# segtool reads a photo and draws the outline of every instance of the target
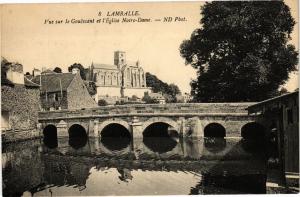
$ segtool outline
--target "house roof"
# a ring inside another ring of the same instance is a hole
[[[53,74],[39,75],[33,78],[32,82],[37,83],[35,84],[40,84],[40,78],[42,82],[41,85],[41,91],[44,92],[57,92],[63,90],[61,91],[66,91],[72,81],[76,75],[77,74],[67,73],[55,73]]]
[[[297,89],[296,91],[282,95],[272,98],[262,101],[252,105],[247,108],[248,111],[253,111],[258,110],[263,106],[273,102],[281,101],[287,99],[288,97],[295,96],[299,94],[299,92]]]
[[[24,77],[24,84],[26,87],[30,87],[35,88],[36,86],[36,88],[40,87],[40,85],[36,83],[35,83],[29,79],[25,76]]]

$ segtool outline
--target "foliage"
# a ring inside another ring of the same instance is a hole
[[[138,97],[136,95],[132,95],[131,100],[133,101],[137,101],[138,99]]]
[[[168,85],[168,84],[164,82],[157,78],[158,77],[147,72],[146,75],[146,80],[147,86],[152,88],[152,91],[156,93],[160,92],[165,95],[165,97],[169,98],[168,95],[172,96],[171,97],[171,99],[167,99],[167,102],[172,102],[176,101],[176,94],[180,94],[180,91],[177,85],[173,84]]]
[[[53,71],[56,73],[62,73],[62,69],[58,67],[55,67]]]
[[[91,96],[95,95],[97,92],[95,83],[92,81],[84,81],[84,83],[88,91]]]
[[[155,99],[151,98],[148,94],[147,92],[142,99],[142,101],[143,101],[147,104],[151,104],[160,103]]]
[[[104,106],[108,105],[107,101],[103,99],[99,99],[101,100],[98,100],[98,105],[100,106]]]
[[[197,102],[229,102],[252,101],[259,101],[274,96],[279,86],[283,85],[288,78],[290,72],[296,70],[297,60],[298,55],[293,45],[287,44],[295,22],[291,16],[289,7],[285,5],[283,1],[216,1],[204,4],[201,9],[201,13],[203,17],[200,22],[202,26],[193,32],[189,40],[183,41],[180,47],[181,56],[186,59],[186,63],[197,69],[197,79],[191,82],[192,94]]]
[[[79,63],[74,63],[74,64],[68,67],[68,71],[71,72],[73,68],[78,68],[80,71],[80,75],[83,80],[86,80],[86,75],[85,74],[84,67]]]
[[[282,87],[278,92],[279,95],[283,95],[289,93],[290,93],[286,88]]]

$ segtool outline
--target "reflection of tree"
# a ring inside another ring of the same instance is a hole
[[[2,172],[2,176],[3,196],[21,196],[24,191],[28,191],[37,186],[42,182],[43,178],[42,165],[43,165],[40,157],[40,153],[35,145],[33,141],[28,141],[30,142],[19,143],[17,147],[15,144],[10,147],[13,149],[4,150],[2,155],[8,155],[12,160],[8,160],[5,166],[3,166]]]
[[[117,170],[120,174],[120,176],[118,176],[120,180],[124,182],[128,182],[128,180],[132,180],[133,176],[131,174],[131,170],[126,168],[122,168],[124,169],[117,169]]]
[[[88,164],[84,162],[81,162],[71,161],[66,157],[67,158],[59,157],[54,156],[56,155],[49,156],[49,155],[44,157],[44,163],[45,167],[44,172],[44,176],[45,180],[48,185],[60,186],[69,185],[75,185],[80,191],[84,189],[85,189],[86,181],[88,178],[90,174],[89,172],[93,164]]]
[[[254,194],[265,193],[265,177],[266,176],[257,174],[249,175],[230,176],[224,175],[214,175],[207,173],[202,173],[202,178],[200,182],[194,187],[191,187],[190,194],[190,195],[207,194],[238,194],[242,193],[246,194],[250,193]]]

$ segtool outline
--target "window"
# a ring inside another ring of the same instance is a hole
[[[56,101],[60,100],[58,98],[58,94],[54,94],[55,100]]]
[[[293,124],[293,112],[292,108],[288,109],[287,110],[287,120],[288,124]]]

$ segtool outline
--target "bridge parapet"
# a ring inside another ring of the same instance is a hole
[[[145,104],[129,105],[109,106],[105,106],[94,108],[83,109],[69,110],[51,111],[43,112],[39,112],[39,119],[58,119],[62,118],[83,117],[98,117],[121,116],[128,115],[126,116],[153,115],[160,115],[158,114],[169,116],[180,116],[182,114],[194,116],[192,115],[206,115],[210,114],[219,115],[247,115],[246,108],[255,103],[184,103],[186,104],[178,103],[172,104],[163,104],[165,105],[157,104]]]

